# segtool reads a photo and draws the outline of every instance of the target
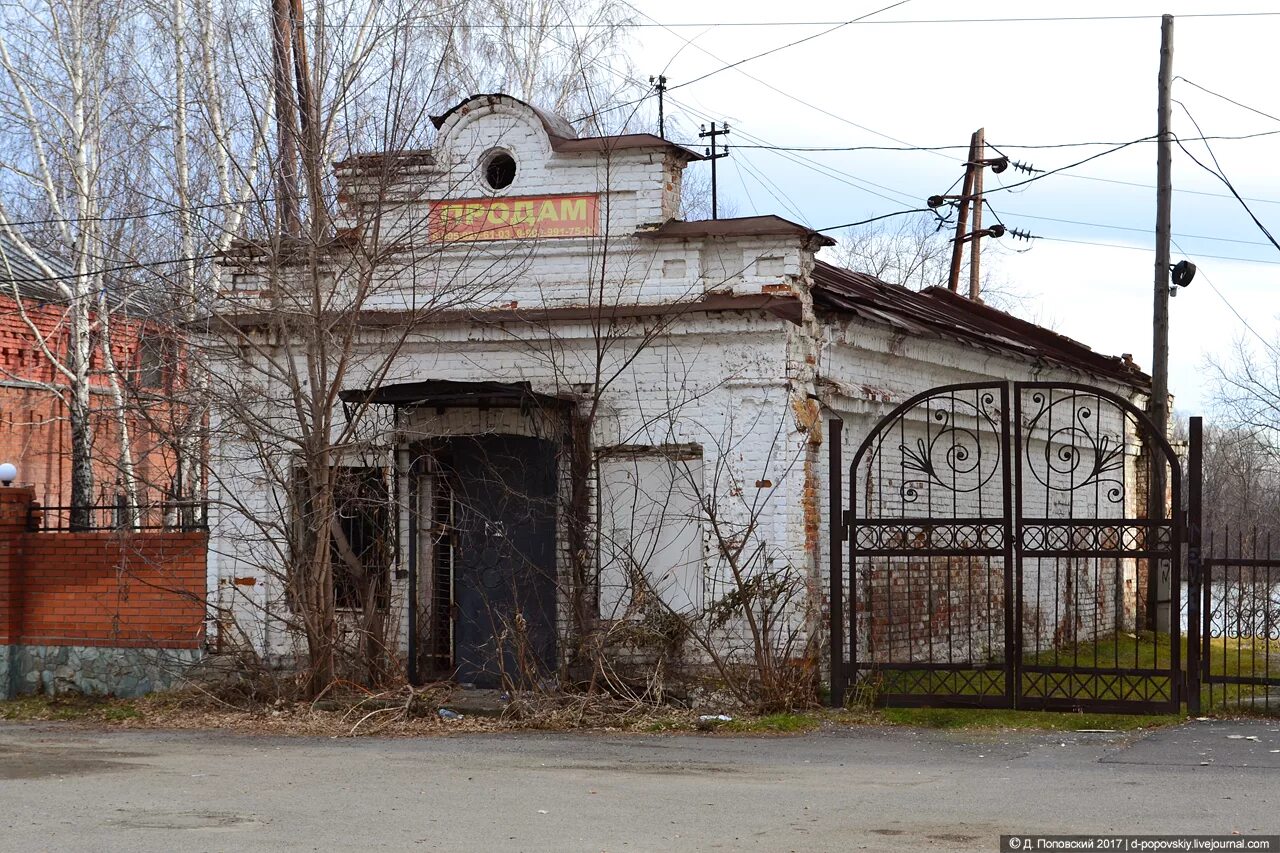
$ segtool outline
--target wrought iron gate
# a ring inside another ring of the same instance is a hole
[[[1235,711],[1274,715],[1280,712],[1280,548],[1274,547],[1270,531],[1224,527],[1221,531],[1203,529],[1203,422],[1198,416],[1189,420],[1188,491],[1188,579],[1186,599],[1187,649],[1187,706],[1189,713]]]
[[[1023,382],[962,384],[936,388],[910,399],[884,418],[866,436],[849,467],[847,511],[833,541],[832,610],[833,698],[839,701],[852,689],[877,702],[900,705],[955,705],[1152,712],[1177,709],[1181,688],[1179,601],[1182,517],[1148,507],[1149,483],[1164,481],[1179,508],[1180,468],[1168,443],[1132,403],[1104,389],[1074,384]],[[848,548],[847,564],[834,568],[842,545]]]

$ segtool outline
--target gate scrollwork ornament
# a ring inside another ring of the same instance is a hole
[[[979,491],[989,484],[999,470],[1001,451],[1001,423],[995,396],[991,391],[984,391],[973,401],[952,396],[935,398],[926,403],[927,420],[940,426],[936,431],[928,429],[925,437],[916,437],[914,443],[899,443],[903,469],[919,475],[904,480],[901,489],[903,503],[916,503],[921,487],[935,485],[949,492],[963,494]],[[958,413],[973,417],[973,425],[962,425],[957,422]]]
[[[1023,447],[1029,473],[1046,489],[1057,492],[1070,492],[1097,486],[1110,504],[1121,504],[1125,497],[1124,466],[1124,442],[1120,437],[1103,431],[1095,408],[1074,395],[1053,399],[1044,391],[1035,391],[1030,399],[1038,409],[1028,420]]]

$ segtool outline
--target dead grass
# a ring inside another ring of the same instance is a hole
[[[162,693],[133,700],[35,696],[0,702],[0,720],[34,722],[53,721],[95,728],[186,730],[217,730],[264,736],[341,737],[411,737],[528,730],[635,732],[658,730],[693,731],[697,715],[687,711],[623,702],[605,697],[531,695],[517,698],[494,716],[466,713],[455,719],[442,719],[438,709],[449,706],[449,689],[403,689],[382,694],[354,695],[331,692],[318,702],[287,702],[238,706],[201,692]]]
[[[464,712],[460,719],[441,719],[438,709],[449,705],[451,691],[444,686],[410,691],[406,688],[382,694],[331,693],[317,703],[285,702],[239,707],[199,692],[157,694],[133,700],[38,696],[0,702],[0,721],[51,721],[94,728],[224,731],[261,736],[342,738],[367,736],[410,737],[525,731],[632,733],[693,733],[788,736],[821,730],[869,726],[904,726],[935,729],[986,730],[1055,730],[1102,729],[1122,731],[1176,724],[1182,716],[1108,715],[954,709],[821,709],[754,716],[730,710],[731,721],[699,726],[699,712],[624,701],[605,696],[531,694],[517,697],[494,717]]]

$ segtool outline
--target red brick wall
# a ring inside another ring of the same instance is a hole
[[[79,645],[157,648],[198,648],[203,642],[207,536],[204,532],[160,532],[30,533],[22,525],[33,492],[29,489],[0,489],[0,642],[40,645]]]
[[[13,297],[0,294],[0,461],[18,465],[20,483],[34,486],[36,499],[49,506],[70,504],[70,436],[66,408],[59,394],[46,388],[29,386],[32,382],[60,384],[62,379],[42,352],[32,329],[22,320]],[[143,500],[161,500],[173,486],[173,454],[162,441],[162,433],[172,434],[181,410],[161,400],[148,399],[146,417],[130,414],[129,419],[138,475],[143,485]],[[112,503],[117,493],[119,442],[114,406],[104,379],[100,376],[91,381],[95,449],[95,503]],[[24,306],[32,323],[58,358],[65,358],[67,339],[64,305],[52,304],[42,306],[30,301]],[[115,321],[112,326],[113,356],[120,369],[132,372],[139,364],[140,342],[144,335],[156,331],[136,322]],[[91,365],[94,370],[102,369],[101,346],[95,344]],[[180,383],[183,378],[170,372],[170,384]],[[166,388],[146,389],[162,395]]]

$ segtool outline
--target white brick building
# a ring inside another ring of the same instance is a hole
[[[345,212],[342,246],[379,243],[358,312],[364,354],[350,370],[343,405],[365,411],[364,443],[349,446],[346,461],[388,507],[371,519],[394,533],[385,566],[394,639],[415,676],[493,683],[517,610],[533,656],[548,671],[568,663],[584,633],[667,614],[697,617],[722,649],[747,651],[742,614],[717,618],[759,576],[799,581],[776,601],[774,631],[791,636],[784,657],[815,656],[825,631],[828,507],[826,423],[843,418],[846,464],[873,423],[912,394],[947,383],[1039,379],[1097,384],[1138,402],[1148,381],[1128,360],[1099,356],[1082,345],[941,289],[915,292],[818,261],[831,238],[774,216],[695,222],[678,221],[682,171],[700,155],[648,134],[578,139],[566,123],[505,95],[471,97],[440,118],[433,150],[357,157],[336,165]],[[260,650],[283,657],[298,652],[298,636],[273,617],[289,604],[272,568],[280,547],[250,515],[290,505],[279,475],[263,474],[260,447],[215,424],[214,465],[222,500],[213,520],[210,566],[211,596],[236,613],[240,631]],[[261,255],[244,252],[227,260],[228,315],[252,330],[255,303],[293,273],[267,270]],[[334,289],[347,288],[348,263],[329,272]]]

